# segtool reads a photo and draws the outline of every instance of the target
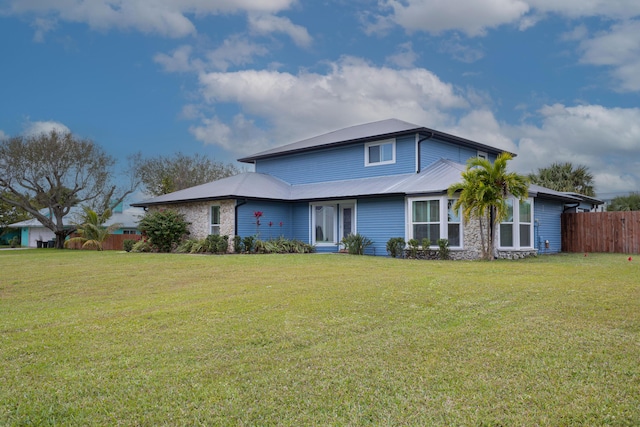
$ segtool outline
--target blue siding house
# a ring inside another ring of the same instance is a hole
[[[433,245],[441,238],[448,239],[453,259],[479,259],[481,252],[478,221],[464,222],[452,208],[454,201],[447,196],[448,186],[460,181],[468,159],[476,156],[494,160],[503,151],[487,145],[395,119],[391,119],[346,128],[244,157],[238,161],[254,165],[255,171],[241,174],[146,200],[132,205],[152,209],[172,208],[183,213],[189,222],[192,238],[203,238],[210,234],[247,236],[256,235],[261,239],[283,237],[300,240],[315,245],[318,252],[338,252],[341,248],[341,239],[352,233],[360,233],[375,242],[368,250],[371,255],[386,255],[386,242],[392,237],[402,237],[406,240],[429,238]],[[498,228],[498,256],[508,258],[521,257],[539,253],[561,252],[560,214],[584,202],[580,195],[559,192],[531,184],[527,201],[509,200],[511,214]]]

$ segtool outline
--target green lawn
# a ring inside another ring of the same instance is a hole
[[[417,261],[341,255],[284,255],[206,256],[50,250],[0,251],[0,425],[129,426],[188,425],[293,426],[428,425],[501,426],[640,425],[640,258],[628,261],[627,256],[603,254],[548,256],[522,261],[468,262]]]

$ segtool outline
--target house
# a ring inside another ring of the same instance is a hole
[[[210,234],[247,236],[254,235],[266,239],[282,236],[316,245],[317,252],[338,252],[342,237],[358,232],[375,242],[367,249],[370,255],[386,255],[386,242],[393,237],[429,239],[435,249],[438,238],[449,239],[452,257],[460,259],[479,259],[481,251],[478,221],[463,222],[459,213],[451,210],[453,202],[447,195],[448,186],[461,180],[467,159],[478,156],[493,161],[503,150],[477,142],[395,119],[391,119],[346,128],[244,157],[238,161],[254,165],[256,172],[248,172],[132,204],[147,209],[174,209],[185,215],[193,238],[204,238]],[[512,215],[499,226],[498,244],[500,257],[519,257],[539,253],[552,253],[561,251],[560,215],[566,207],[582,202],[581,197],[531,185],[527,201],[509,200]]]
[[[54,232],[44,226],[36,219],[31,219],[9,225],[7,227],[17,229],[20,231],[22,246],[35,247],[41,247],[43,243],[37,242],[44,242],[48,245],[48,241],[55,241],[55,236]],[[102,225],[109,226],[112,224],[120,224],[121,227],[113,231],[113,234],[141,234],[138,230],[138,222],[143,213],[140,209],[123,209],[123,204],[121,203],[113,209],[112,216]],[[71,209],[70,213],[63,218],[63,225],[70,226],[79,221],[79,215],[83,214],[82,208],[78,206]],[[48,210],[44,208],[43,213],[48,214]]]

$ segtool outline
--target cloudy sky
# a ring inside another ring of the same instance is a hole
[[[0,0],[0,137],[60,128],[94,140],[119,158],[140,150],[147,155],[199,152],[225,162],[272,147],[352,125],[388,118],[397,118],[517,152],[512,168],[524,174],[558,161],[588,166],[595,176],[597,193],[603,197],[640,189],[640,0]]]

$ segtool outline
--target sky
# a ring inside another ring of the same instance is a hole
[[[58,129],[93,140],[122,162],[135,151],[147,156],[200,153],[226,163],[260,151],[357,124],[393,117],[517,153],[510,169],[526,174],[560,161],[587,166],[593,174],[598,197],[608,198],[640,189],[640,0],[0,0],[0,138]]]

